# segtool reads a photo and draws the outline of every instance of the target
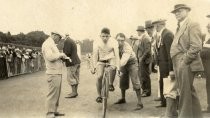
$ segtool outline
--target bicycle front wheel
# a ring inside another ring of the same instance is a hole
[[[102,117],[105,118],[106,118],[107,105],[107,98],[103,98],[103,104]]]

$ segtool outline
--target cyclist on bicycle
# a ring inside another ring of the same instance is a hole
[[[120,86],[122,98],[118,100],[115,104],[121,104],[126,103],[125,96],[126,91],[129,87],[129,79],[131,79],[133,86],[133,88],[136,93],[138,101],[137,106],[135,109],[136,110],[141,110],[143,107],[143,105],[141,101],[141,92],[140,81],[138,77],[138,64],[137,59],[135,53],[132,49],[132,47],[126,42],[125,41],[126,38],[124,34],[122,33],[118,33],[120,34],[117,34],[116,38],[118,42],[119,46],[120,65],[120,72],[122,73],[120,77]]]
[[[98,96],[95,102],[102,103],[101,91],[102,87],[102,81],[104,72],[105,64],[105,63],[109,63],[112,69],[110,72],[110,82],[109,89],[110,91],[114,91],[115,88],[114,88],[113,84],[116,73],[116,69],[119,69],[119,53],[117,41],[113,39],[110,39],[110,31],[108,28],[104,28],[101,30],[101,34],[100,36],[101,40],[96,40],[93,45],[93,60],[94,72],[97,71],[97,80],[96,84],[97,88]]]

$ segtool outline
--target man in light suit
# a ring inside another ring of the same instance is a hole
[[[47,79],[48,87],[47,102],[46,100],[47,110],[47,118],[55,118],[55,116],[57,116],[61,115],[61,114],[57,112],[57,111],[59,104],[59,100],[61,92],[62,76],[62,66],[63,68],[62,60],[66,58],[67,57],[64,53],[60,53],[56,45],[57,44],[61,41],[61,35],[56,32],[52,32],[50,37],[42,44],[42,50],[43,56],[45,60],[46,68]]]
[[[184,4],[176,4],[172,13],[175,14],[177,21],[178,19],[178,24],[177,31],[175,35],[174,40],[172,44],[170,53],[171,55],[174,70],[176,79],[177,79],[179,92],[180,92],[179,107],[179,117],[182,118],[202,118],[201,107],[200,103],[193,85],[194,79],[196,73],[204,70],[200,55],[200,52],[202,48],[202,35],[200,27],[198,23],[192,21],[188,16],[191,9],[191,8]]]

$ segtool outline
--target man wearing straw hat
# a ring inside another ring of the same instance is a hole
[[[47,81],[48,85],[47,103],[47,118],[56,118],[54,117],[60,114],[57,111],[57,109],[59,105],[59,100],[61,91],[62,75],[62,65],[63,67],[62,60],[66,58],[66,56],[64,53],[60,53],[57,47],[56,48],[56,44],[58,44],[61,39],[61,35],[56,32],[52,32],[50,37],[43,43],[42,48],[42,52],[45,60],[46,66]]]
[[[198,23],[197,22],[193,22],[189,17],[189,13],[191,9],[191,8],[184,4],[178,4],[174,6],[174,10],[172,12],[175,16],[178,22],[177,29],[171,48],[170,52],[173,64],[173,67],[178,85],[179,93],[180,93],[179,106],[179,117],[182,118],[202,118],[201,107],[197,94],[193,85],[194,81],[194,78],[198,72],[203,71],[204,71],[203,65],[201,59],[200,54],[202,47],[202,35],[200,27]]]

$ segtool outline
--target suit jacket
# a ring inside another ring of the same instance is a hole
[[[171,44],[172,44],[174,37],[173,33],[169,30],[165,28],[162,33],[160,37],[161,38],[160,40],[160,44],[161,45],[157,46],[157,62],[159,66],[160,70],[160,75],[163,79],[164,78],[168,76],[170,71],[173,71],[173,66],[172,61],[170,55]]]
[[[71,57],[69,58],[73,61],[71,62],[67,60],[66,61],[66,65],[67,67],[77,65],[75,64],[80,64],[81,62],[78,55],[77,50],[77,46],[73,39],[67,38],[69,39],[66,39],[64,43],[63,52],[69,57]]]
[[[191,21],[191,19],[187,18],[183,25],[181,26],[179,30],[175,35],[173,43],[171,49],[171,56],[172,58],[179,54],[183,54],[182,59],[187,65],[190,65],[191,71],[204,71],[204,70],[200,55],[200,52],[202,48],[202,35],[200,27],[198,23]]]
[[[143,34],[142,39],[139,39],[138,42],[138,46],[136,51],[136,55],[139,63],[143,63],[141,62],[148,64],[150,63],[152,58],[151,57],[151,44],[149,36],[148,36],[145,34]]]

